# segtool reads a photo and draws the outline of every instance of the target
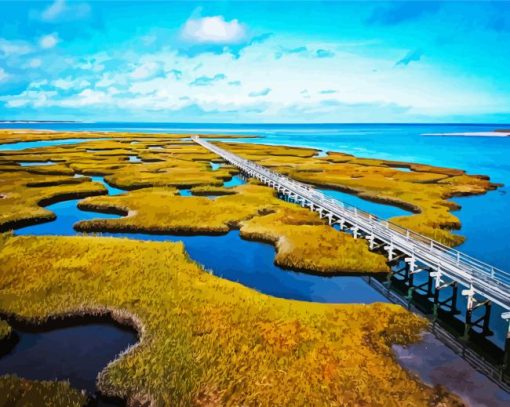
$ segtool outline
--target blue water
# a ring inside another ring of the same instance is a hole
[[[107,183],[102,176],[90,176],[91,180],[102,184],[107,188],[109,196],[110,195],[118,195],[126,192],[126,191],[112,186]]]
[[[223,185],[224,187],[229,188],[234,187],[245,184],[245,181],[239,176],[235,175],[229,180],[224,182]]]
[[[50,205],[45,208],[53,212],[57,215],[56,220],[35,225],[24,227],[16,230],[16,235],[65,235],[67,236],[76,234],[73,228],[74,223],[83,220],[97,219],[98,217],[110,219],[117,218],[119,215],[109,214],[99,214],[95,212],[82,211],[77,208],[77,203],[81,200],[77,199],[78,200],[69,200]]]
[[[369,286],[359,277],[336,276],[332,277],[324,277],[284,270],[274,265],[273,261],[275,253],[272,245],[242,239],[236,230],[220,236],[205,236],[201,235],[189,236],[134,234],[101,234],[110,236],[123,237],[142,240],[183,242],[191,258],[199,263],[216,275],[229,280],[234,281],[263,293],[281,298],[328,303],[358,303],[389,302],[386,298]]]
[[[130,155],[129,158],[129,162],[142,162],[142,161],[138,156],[134,155]]]
[[[192,196],[191,190],[190,189],[186,189],[182,188],[184,189],[179,189],[179,195],[182,196]]]
[[[11,351],[0,359],[0,375],[7,374],[15,374],[21,377],[34,380],[69,380],[72,386],[78,389],[84,389],[93,394],[96,388],[95,383],[97,375],[103,368],[121,352],[136,342],[137,336],[133,331],[124,329],[115,325],[106,323],[88,323],[80,322],[79,325],[34,332],[28,330],[15,328],[19,341]]]
[[[341,201],[373,214],[383,219],[388,219],[392,217],[410,215],[410,212],[398,207],[366,200],[354,195],[335,190],[325,189],[317,189],[321,192],[330,197]]]
[[[52,165],[56,163],[52,161],[43,161],[41,162],[19,162],[20,165],[24,167],[27,166],[41,166]]]
[[[92,139],[71,139],[51,140],[39,141],[21,142],[5,144],[1,144],[1,135],[0,137],[0,151],[14,151],[32,148],[46,147],[51,146],[71,144],[77,144],[90,141],[94,141],[101,140],[96,138]],[[0,125],[0,128],[16,128],[11,126],[6,127]]]

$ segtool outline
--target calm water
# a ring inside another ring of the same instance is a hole
[[[95,383],[97,375],[108,363],[116,358],[118,354],[137,341],[137,336],[134,331],[122,328],[113,324],[103,323],[88,323],[82,322],[78,325],[38,332],[24,329],[15,329],[19,338],[18,342],[11,352],[0,358],[0,375],[7,374],[15,374],[22,377],[34,380],[69,380],[72,386],[78,389],[84,389],[93,394],[96,388]]]
[[[393,348],[400,363],[405,367],[418,375],[426,383],[433,386],[440,385],[458,394],[471,406],[502,407],[510,405],[510,395],[484,376],[471,368],[469,364],[444,345],[430,333],[424,333],[422,341],[408,346],[401,346],[395,345]]]
[[[56,163],[52,161],[43,161],[41,162],[20,162],[18,163],[22,166],[41,166],[52,165]]]
[[[26,149],[31,148],[35,148],[53,146],[59,145],[76,144],[81,143],[89,141],[96,141],[101,139],[94,139],[71,139],[53,140],[39,141],[21,142],[6,144],[0,144],[0,151],[14,151]],[[1,125],[0,124],[0,128],[6,128]],[[9,128],[15,128],[13,127],[6,127]],[[0,143],[1,141],[1,135],[0,137]]]
[[[321,192],[330,197],[364,210],[373,214],[383,219],[388,219],[393,217],[410,215],[410,212],[398,207],[369,201],[361,198],[357,196],[339,191],[327,189],[317,189]]]

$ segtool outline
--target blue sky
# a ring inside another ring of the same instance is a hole
[[[204,2],[125,2],[52,0],[34,2],[0,1],[0,119],[205,122],[510,122],[510,2],[447,2],[291,1],[269,2],[232,1]]]

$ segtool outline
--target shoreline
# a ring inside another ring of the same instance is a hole
[[[422,136],[443,137],[492,137],[499,138],[510,137],[510,131],[506,131],[495,130],[497,131],[481,132],[470,132],[448,133],[425,133],[421,134]]]

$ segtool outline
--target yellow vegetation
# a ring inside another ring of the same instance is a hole
[[[50,203],[68,199],[74,199],[92,195],[106,194],[108,190],[101,184],[90,182],[89,178],[54,177],[38,175],[22,171],[14,172],[0,172],[2,179],[0,186],[0,193],[3,198],[0,199],[0,231],[5,231],[13,228],[42,222],[54,219],[55,215],[50,211],[41,207]]]
[[[156,188],[139,190],[117,196],[104,196],[87,198],[79,203],[79,208],[100,211],[116,211],[130,216],[117,219],[102,219],[79,222],[74,226],[77,230],[87,232],[130,232],[202,234],[207,233],[225,233],[232,229],[241,227],[241,235],[249,239],[263,240],[273,243],[277,249],[276,261],[279,266],[321,273],[380,273],[389,271],[384,257],[369,251],[367,242],[363,240],[355,240],[352,236],[336,231],[327,225],[314,213],[276,198],[272,190],[263,186],[249,184],[230,189],[236,194],[218,197],[213,200],[202,197],[183,197],[175,195],[175,190]]]
[[[9,407],[13,406],[34,407],[48,406],[57,407],[74,407],[85,406],[87,402],[87,396],[84,394],[70,387],[69,383],[65,382],[47,381],[32,381],[9,375],[0,377],[0,407]]]
[[[0,320],[0,345],[2,341],[3,340],[9,337],[10,337],[11,333],[12,333],[12,329],[9,324],[5,321],[1,319]]]
[[[408,406],[452,405],[456,400],[422,384],[398,365],[391,352],[391,344],[414,341],[425,323],[399,306],[386,304],[360,305],[326,305],[276,299],[206,273],[196,264],[189,261],[181,243],[142,242],[133,240],[95,237],[4,237],[0,250],[1,275],[0,310],[39,323],[54,315],[112,312],[114,317],[120,319],[130,318],[137,325],[141,335],[140,345],[109,365],[100,375],[99,386],[107,394],[128,397],[132,402],[153,399],[156,405],[332,405]]]

